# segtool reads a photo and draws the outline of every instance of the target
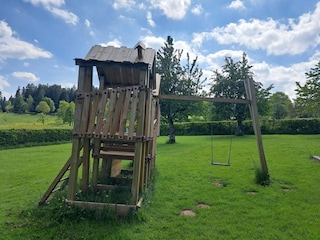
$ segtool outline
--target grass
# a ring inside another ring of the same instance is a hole
[[[35,215],[38,201],[71,153],[71,145],[68,144],[0,151],[0,174],[1,178],[0,185],[0,238],[7,239],[315,239],[319,239],[320,213],[319,203],[320,199],[320,164],[310,159],[311,154],[319,154],[320,135],[268,135],[262,137],[272,183],[267,187],[255,184],[255,165],[259,165],[257,149],[254,136],[237,137],[232,140],[231,167],[211,166],[211,145],[210,136],[177,137],[177,144],[165,144],[166,138],[162,137],[158,138],[157,165],[158,174],[152,198],[143,203],[137,217],[123,220],[115,219],[100,221],[79,216],[75,220],[65,219],[58,222],[57,211],[53,217]],[[214,136],[214,161],[219,162],[227,162],[229,147],[229,136]],[[196,217],[181,216],[180,212],[187,209],[195,211]],[[198,208],[198,203],[207,204],[211,208]]]
[[[55,116],[47,115],[45,118],[45,122],[43,125],[42,123],[39,116],[34,114],[22,114],[6,113],[0,112],[0,129],[37,129],[50,128],[69,129],[73,128],[67,124],[62,124],[62,121],[60,120]]]

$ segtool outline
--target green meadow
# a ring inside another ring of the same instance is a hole
[[[60,210],[56,208],[53,213],[50,205],[43,207],[36,206],[38,201],[71,153],[71,144],[23,148],[0,151],[0,180],[0,239],[203,239],[319,239],[320,229],[320,163],[312,160],[311,155],[320,154],[320,135],[265,135],[263,140],[271,181],[268,187],[255,184],[255,167],[259,165],[255,136],[233,137],[231,152],[231,166],[211,166],[211,136],[177,136],[177,144],[165,145],[166,137],[159,137],[158,142],[156,166],[157,172],[153,185],[154,189],[151,197],[146,198],[136,215],[124,219],[91,217],[77,212],[68,216],[64,214],[65,208],[61,202]],[[213,157],[216,162],[227,162],[230,144],[230,136],[213,136]],[[186,216],[182,214],[183,210],[193,211],[194,216]]]
[[[4,113],[0,112],[0,130],[3,129],[39,129],[48,128],[71,129],[72,127],[67,124],[63,124],[61,120],[60,120],[55,116],[53,116],[49,115],[45,116],[45,120],[44,124],[40,121],[40,116],[35,114],[24,114]]]

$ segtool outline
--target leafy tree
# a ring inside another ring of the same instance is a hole
[[[50,108],[50,112],[54,112],[55,110],[55,106],[54,102],[51,98],[47,97],[44,97],[43,100],[44,101],[47,103]]]
[[[13,110],[13,105],[11,101],[9,100],[10,101],[6,101],[5,106],[5,111],[8,112],[12,112]]]
[[[48,102],[42,101],[37,105],[36,110],[39,114],[40,118],[39,119],[42,123],[43,125],[45,122],[45,118],[46,114],[50,112],[50,108],[48,104],[46,103]]]
[[[287,117],[290,116],[290,112],[292,111],[293,106],[291,101],[289,97],[285,93],[281,92],[277,92],[273,94],[272,94],[269,99],[271,108],[271,116],[275,119],[282,119]]]
[[[305,73],[306,78],[306,82],[303,86],[298,82],[296,82],[297,89],[295,89],[297,95],[297,99],[295,101],[296,106],[302,113],[302,114],[313,117],[319,117],[320,115],[320,60],[313,69],[312,67],[309,72]]]
[[[2,96],[2,92],[0,90],[0,110],[1,112],[5,112],[6,110],[5,111],[6,98]]]
[[[242,59],[235,63],[231,57],[225,57],[225,65],[222,66],[222,70],[220,73],[218,70],[214,71],[212,78],[212,86],[210,90],[214,97],[221,98],[244,99],[246,98],[246,94],[244,84],[245,79],[251,79],[255,76],[251,69],[253,67],[248,64],[247,54],[243,53]],[[212,115],[219,116],[219,120],[225,119],[226,120],[233,119],[237,120],[238,129],[237,131],[237,135],[243,135],[242,124],[243,120],[247,119],[250,115],[248,106],[244,104],[215,103],[214,103],[214,108],[215,113]],[[254,81],[255,91],[256,89],[257,103],[260,115],[265,115],[269,112],[268,98],[270,94],[270,90],[272,89],[272,85],[265,89],[262,88],[262,84]]]
[[[164,45],[157,53],[157,62],[156,60],[157,71],[161,76],[161,87],[160,85],[161,94],[166,95],[200,95],[202,71],[197,64],[197,58],[192,61],[190,59],[189,54],[187,54],[186,66],[181,66],[181,56],[183,51],[174,48],[173,39],[172,37],[168,36]],[[162,117],[169,123],[169,138],[168,143],[175,143],[175,136],[174,121],[181,119],[187,119],[188,115],[195,115],[190,113],[194,110],[199,108],[195,107],[197,103],[193,103],[188,101],[166,100],[160,100]]]
[[[72,124],[74,120],[74,116],[75,106],[74,102],[67,103],[69,102],[62,100],[59,103],[59,107],[57,110],[57,114],[58,118],[62,120],[64,124],[65,123],[69,123],[70,126]]]

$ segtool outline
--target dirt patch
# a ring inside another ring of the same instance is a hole
[[[216,187],[220,187],[218,188],[224,187],[223,183],[219,182],[220,181],[216,181],[212,183],[214,184],[213,185]]]
[[[200,203],[196,205],[197,207],[202,208],[210,208],[210,206],[206,204]]]
[[[182,210],[180,213],[180,215],[185,216],[193,216],[191,217],[196,216],[196,213],[194,211],[190,210]]]

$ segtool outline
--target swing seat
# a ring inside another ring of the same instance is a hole
[[[231,164],[229,163],[230,162],[226,163],[213,162],[210,164],[220,166],[231,166]]]

